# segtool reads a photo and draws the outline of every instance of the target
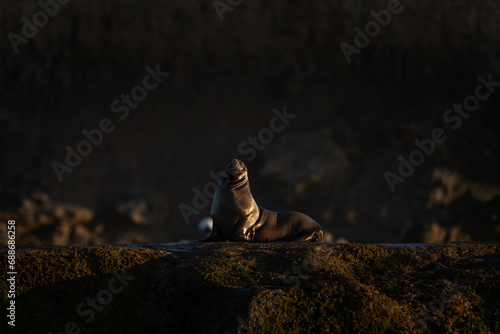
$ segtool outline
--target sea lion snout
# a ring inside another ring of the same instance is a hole
[[[235,159],[229,159],[231,160],[226,160],[224,164],[224,170],[231,174],[232,175],[237,175],[247,171],[247,169],[245,165],[241,160]]]

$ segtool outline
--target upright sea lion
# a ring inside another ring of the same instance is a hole
[[[258,242],[277,241],[293,241],[297,240],[314,241],[322,241],[323,233],[320,225],[307,215],[299,212],[274,212],[258,206],[251,193],[249,184],[247,168],[242,161],[235,159],[225,161],[223,171],[213,198],[211,213],[213,220],[213,226],[211,235],[199,241],[254,241]]]

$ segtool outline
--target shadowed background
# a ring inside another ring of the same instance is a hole
[[[500,176],[499,116],[500,92],[494,92],[456,131],[442,120],[443,112],[474,92],[480,75],[500,82],[500,3],[493,1],[402,1],[403,10],[348,63],[339,46],[342,41],[354,45],[355,27],[362,29],[373,18],[369,11],[387,9],[387,1],[272,1],[246,1],[224,13],[221,21],[211,1],[73,1],[60,6],[59,12],[15,53],[7,35],[11,31],[21,36],[24,15],[32,22],[33,14],[42,9],[36,1],[3,1],[1,16],[0,111],[0,218],[3,244],[6,239],[6,220],[17,220],[17,242],[23,244],[93,244],[161,242],[197,239],[204,236],[197,227],[199,221],[210,214],[210,204],[204,205],[185,222],[178,205],[194,206],[195,189],[202,191],[212,181],[209,172],[218,172],[228,157],[243,157],[239,145],[270,125],[274,108],[298,115],[247,163],[253,195],[259,205],[276,211],[295,210],[307,213],[333,235],[333,241],[366,242],[439,242],[461,240],[500,240]],[[384,171],[397,172],[399,154],[406,158],[416,147],[413,140],[429,138],[435,127],[443,127],[448,137],[404,183],[397,183],[392,193],[384,177]],[[51,165],[54,161],[65,163],[67,145],[73,148],[84,138],[82,131],[96,129],[103,118],[111,119],[116,128],[60,182]],[[110,108],[113,101],[142,83],[146,66],[157,67],[171,74],[122,120]]]

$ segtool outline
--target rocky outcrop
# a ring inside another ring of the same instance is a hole
[[[93,245],[140,243],[154,242],[154,240],[166,238],[163,224],[168,218],[172,210],[165,202],[164,198],[156,192],[148,190],[132,195],[128,193],[118,192],[112,195],[107,194],[106,199],[103,203],[104,209],[92,210],[84,206],[53,200],[46,192],[36,191],[19,199],[19,205],[12,205],[15,209],[0,209],[0,243],[6,244],[7,238],[7,220],[16,220],[16,240],[19,244],[28,245],[76,245],[80,244]]]
[[[90,247],[30,247],[17,250],[16,313],[16,329],[25,333],[80,331],[87,333],[310,333],[422,333],[429,329],[432,333],[447,332],[491,333],[500,331],[500,293],[500,244],[463,242],[447,244],[363,244],[345,245],[321,243],[180,243],[128,246]],[[6,280],[2,271],[1,291],[6,307]],[[0,267],[6,268],[6,250],[1,250]],[[6,321],[2,321],[2,328],[6,327]]]
[[[0,210],[0,230],[2,234],[1,242],[6,241],[8,220],[16,220],[16,235],[17,241],[24,244],[33,243],[35,244],[46,243],[58,245],[64,245],[78,241],[84,243],[86,243],[93,239],[97,241],[99,232],[102,231],[103,227],[98,227],[94,230],[90,229],[85,225],[94,219],[94,213],[89,209],[78,205],[53,201],[48,194],[41,192],[35,192],[29,196],[21,199],[21,203],[15,212]]]

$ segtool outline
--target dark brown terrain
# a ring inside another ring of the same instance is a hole
[[[369,333],[479,333],[498,333],[500,329],[500,245],[496,243],[454,243],[442,245],[387,245],[361,244],[339,245],[292,242],[260,244],[248,243],[179,243],[117,247],[31,247],[18,250],[18,265],[23,271],[18,275],[17,322],[25,333],[59,333],[71,322],[83,333]],[[2,275],[0,293],[5,296],[6,281]],[[5,267],[6,261],[2,251],[0,266]],[[97,311],[92,311],[92,298]],[[111,289],[121,290],[112,294]]]

